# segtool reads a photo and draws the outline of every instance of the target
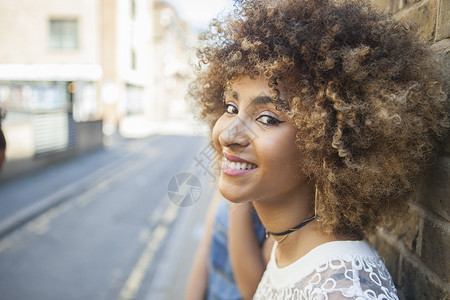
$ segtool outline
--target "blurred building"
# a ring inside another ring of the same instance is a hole
[[[103,105],[103,116],[105,133],[112,134],[125,119],[137,119],[144,121],[152,117],[152,68],[153,62],[152,35],[153,27],[152,16],[152,0],[100,0],[101,8],[101,41],[100,50],[101,58],[100,62],[103,70],[103,77],[101,81],[101,101]],[[134,130],[142,129],[143,123]]]
[[[152,4],[151,0],[42,0],[38,2],[30,0],[1,0],[0,6],[0,105],[7,113],[3,126],[8,143],[7,161],[1,177],[8,177],[47,163],[53,159],[101,146],[103,136],[102,129],[112,134],[123,117],[133,115],[149,115],[151,110],[151,81]]]
[[[173,6],[164,1],[153,1],[153,19],[154,25],[153,46],[154,56],[152,69],[153,75],[154,94],[153,104],[155,120],[161,122],[169,120],[173,123],[188,124],[192,122],[192,116],[188,113],[187,104],[185,100],[186,92],[188,86],[192,79],[192,72],[195,59],[195,46],[197,42],[197,33],[183,20],[179,16]]]
[[[28,160],[77,147],[79,141],[78,136],[84,130],[90,131],[95,127],[102,127],[95,123],[78,125],[75,120],[82,121],[98,120],[100,116],[100,109],[97,99],[97,82],[102,76],[102,69],[99,63],[98,38],[100,30],[98,17],[99,7],[96,1],[72,1],[64,2],[53,0],[41,1],[38,6],[35,1],[25,0],[14,1],[6,0],[0,2],[0,39],[2,47],[0,49],[0,104],[7,114],[3,127],[8,142],[7,153],[8,162],[3,173],[9,172],[9,165],[16,160]]]

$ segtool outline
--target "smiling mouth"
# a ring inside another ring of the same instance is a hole
[[[247,162],[237,162],[231,161],[226,158],[224,158],[224,164],[229,168],[235,170],[247,170],[256,169],[257,167],[257,165]]]

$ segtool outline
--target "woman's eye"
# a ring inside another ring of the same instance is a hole
[[[225,104],[225,112],[229,113],[230,114],[237,114],[238,112],[238,111],[237,107],[232,104]]]
[[[257,118],[257,122],[258,121],[263,124],[272,126],[277,125],[284,122],[285,121],[281,121],[274,117],[267,115],[261,115],[261,116]]]

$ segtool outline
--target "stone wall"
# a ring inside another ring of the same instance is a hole
[[[418,195],[414,196],[410,202],[411,210],[407,218],[396,227],[390,230],[380,230],[376,238],[372,242],[384,258],[387,266],[393,277],[401,299],[450,299],[450,160],[450,138],[449,138],[432,171]],[[373,0],[374,4],[383,10],[392,13],[395,18],[409,22],[415,22],[418,26],[418,32],[422,41],[429,43],[437,54],[446,70],[450,70],[450,0]],[[449,71],[443,80],[449,82]]]

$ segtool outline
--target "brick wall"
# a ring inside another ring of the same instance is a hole
[[[377,236],[371,240],[385,260],[387,266],[393,277],[401,299],[450,299],[450,171],[450,136],[443,150],[420,192],[410,200],[411,211],[408,217],[391,230],[380,230]],[[437,54],[446,70],[450,70],[450,0],[372,0],[376,6],[393,14],[398,19],[416,23],[419,27],[418,32],[422,41],[429,43]],[[444,79],[449,82],[450,77],[448,72]]]

